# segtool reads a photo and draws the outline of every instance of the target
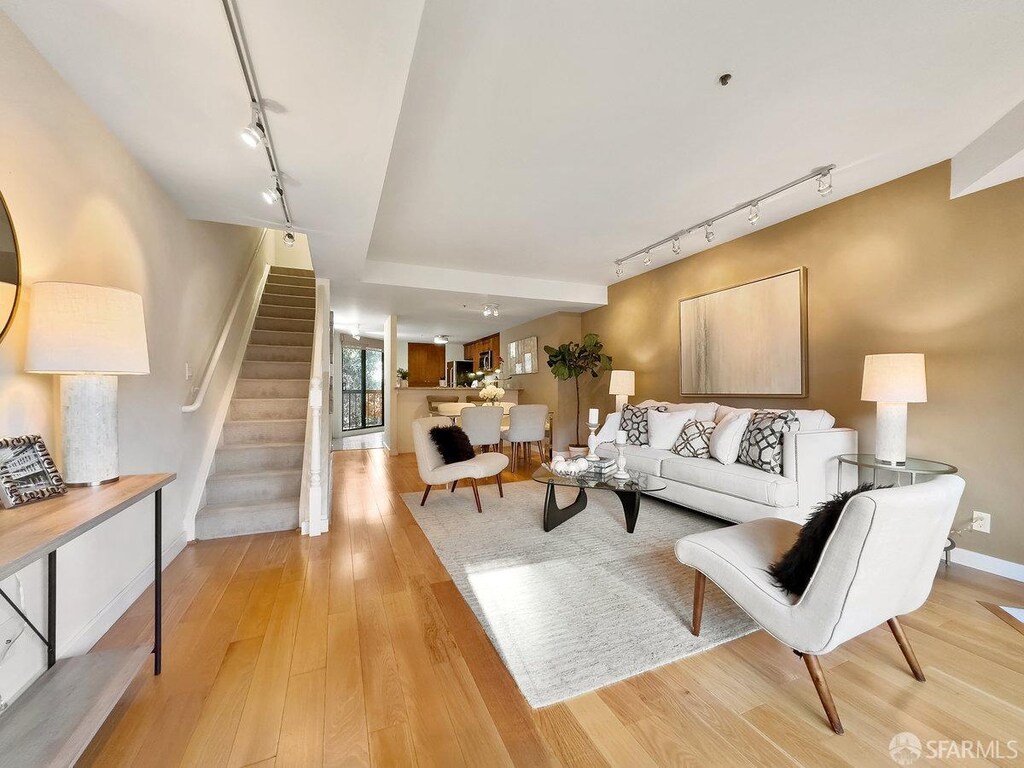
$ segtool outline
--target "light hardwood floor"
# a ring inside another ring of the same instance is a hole
[[[334,508],[330,533],[314,540],[290,533],[194,543],[165,570],[164,674],[154,679],[146,667],[89,748],[80,765],[149,766],[663,766],[667,765],[894,766],[887,749],[892,736],[906,730],[922,739],[1024,741],[1024,637],[978,602],[1022,604],[1023,585],[958,566],[942,568],[927,606],[902,621],[929,682],[915,682],[885,625],[822,658],[847,734],[831,733],[801,659],[762,632],[541,711],[529,707],[398,494],[422,489],[412,456],[389,458],[380,450],[334,453]],[[143,642],[151,633],[151,594],[144,594],[102,640],[98,648]],[[976,766],[999,761],[975,759],[949,763]]]

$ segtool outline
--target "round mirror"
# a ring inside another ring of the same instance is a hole
[[[2,195],[0,193],[0,323],[3,327],[0,331],[0,342],[9,329],[17,307],[20,294],[20,264],[17,240],[7,207]]]

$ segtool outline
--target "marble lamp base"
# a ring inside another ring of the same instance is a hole
[[[68,486],[93,486],[118,480],[118,446],[117,377],[112,375],[60,375],[60,408],[61,418],[63,479]]]

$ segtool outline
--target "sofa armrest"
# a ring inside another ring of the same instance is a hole
[[[840,469],[837,457],[842,454],[857,453],[858,433],[854,430],[846,428],[831,428],[833,429],[799,431],[785,434],[783,449],[783,475],[798,482],[799,507],[809,508],[843,489],[849,488],[856,483],[856,468],[848,465],[843,465],[843,477],[839,476]]]

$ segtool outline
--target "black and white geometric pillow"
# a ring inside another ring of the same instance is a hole
[[[650,408],[633,406],[626,403],[621,413],[619,429],[625,431],[627,435],[626,445],[649,445],[649,434],[648,411],[653,410],[660,412],[667,412],[667,407],[661,406]]]
[[[684,425],[679,436],[671,450],[681,456],[699,458],[710,458],[710,439],[716,425],[714,421],[703,421],[689,420]]]
[[[778,412],[759,409],[752,414],[743,436],[737,462],[774,474],[782,474],[783,435],[798,428],[799,421],[793,410]]]

